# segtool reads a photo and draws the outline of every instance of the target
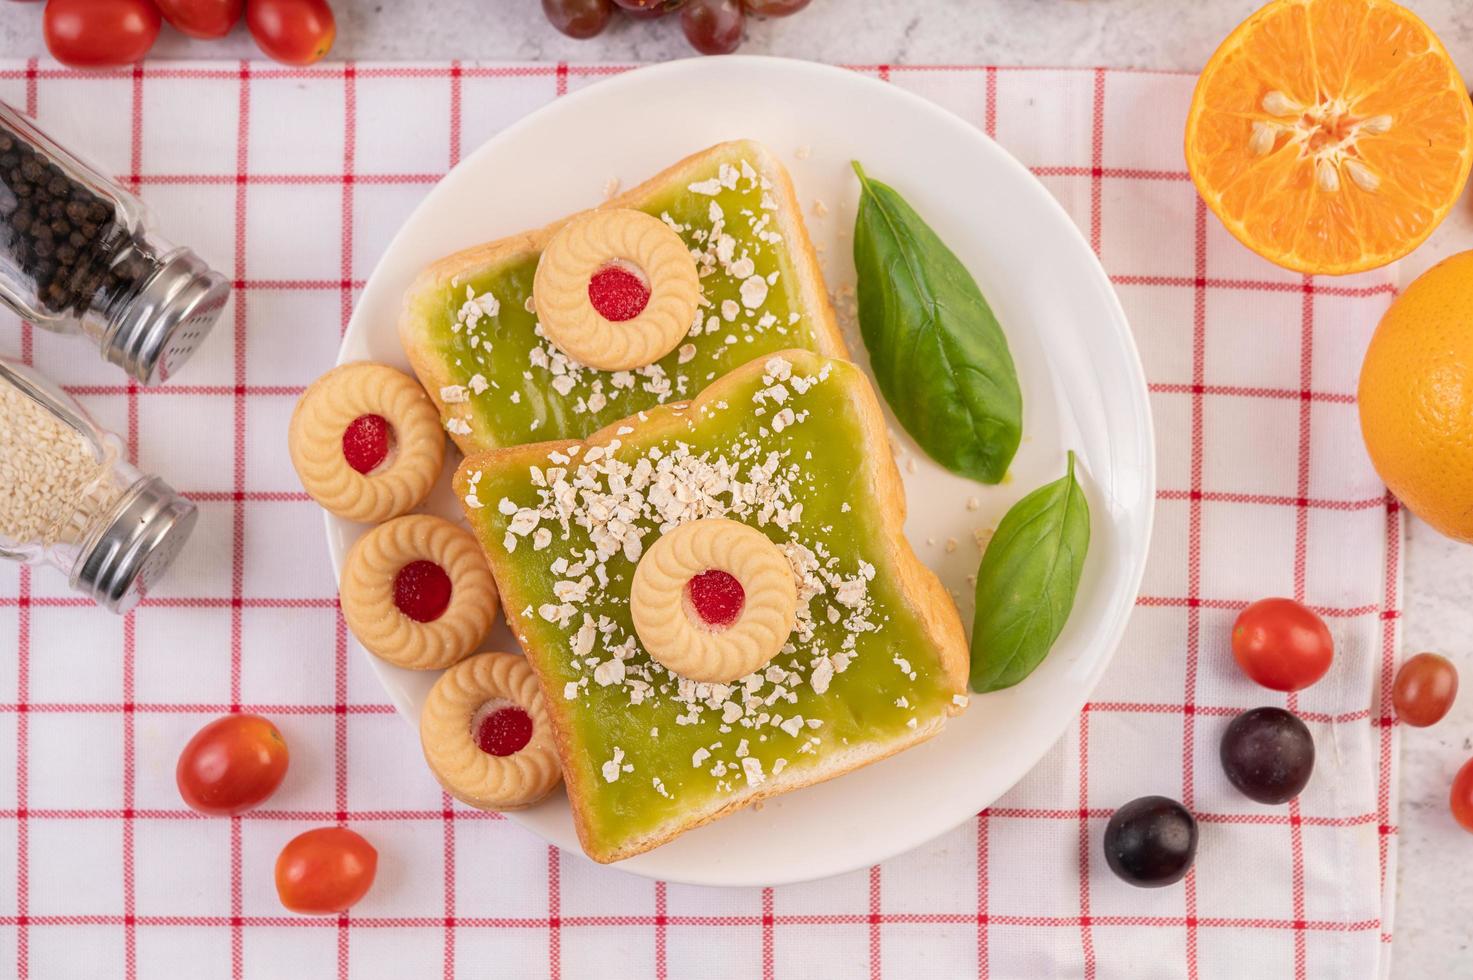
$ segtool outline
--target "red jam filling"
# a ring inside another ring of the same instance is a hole
[[[476,743],[481,750],[493,756],[503,757],[515,754],[527,745],[533,735],[533,723],[529,714],[522,708],[512,705],[490,712],[483,717],[475,733]]]
[[[360,474],[368,474],[384,462],[389,452],[392,429],[387,420],[377,414],[365,414],[354,419],[344,431],[342,439],[342,452],[348,464]]]
[[[403,614],[421,623],[430,622],[441,616],[449,605],[452,589],[451,580],[442,567],[432,561],[416,560],[402,567],[394,578],[394,604]]]
[[[691,606],[706,625],[716,628],[730,627],[739,617],[745,604],[745,591],[738,579],[724,570],[710,569],[697,574],[688,581],[687,589]]]
[[[615,322],[627,321],[639,315],[649,302],[651,291],[641,277],[618,264],[611,264],[599,270],[591,277],[588,288],[589,299],[596,311],[607,320]]]

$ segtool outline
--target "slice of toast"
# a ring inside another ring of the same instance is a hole
[[[462,462],[454,488],[495,572],[508,622],[544,685],[580,839],[590,857],[605,863],[634,855],[763,798],[836,776],[928,739],[964,704],[969,652],[956,608],[937,578],[917,559],[903,535],[905,501],[874,389],[853,364],[796,350],[757,359],[717,380],[690,404],[663,406],[605,428],[582,442],[545,443],[482,453]],[[799,581],[799,622],[787,645],[764,670],[728,685],[698,684],[673,675],[645,653],[631,624],[627,598],[637,560],[663,531],[710,515],[736,519],[766,533],[786,553]]]
[[[840,358],[847,355],[790,179],[780,162],[758,142],[741,141],[719,144],[682,161],[600,207],[639,209],[660,217],[677,230],[697,256],[704,305],[688,339],[655,364],[633,371],[605,373],[571,361],[543,336],[534,312],[533,278],[542,249],[567,218],[537,230],[494,241],[448,256],[425,269],[406,293],[399,326],[402,344],[422,384],[439,407],[447,429],[464,453],[547,440],[578,438],[636,412],[695,396],[712,381],[750,359],[788,348],[804,348]]]

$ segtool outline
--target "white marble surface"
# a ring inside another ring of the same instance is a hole
[[[791,21],[753,22],[743,51],[848,63],[949,62],[1199,68],[1222,37],[1259,4],[1259,0],[818,0]],[[1456,827],[1447,811],[1447,791],[1453,774],[1473,750],[1473,547],[1453,544],[1413,520],[1407,540],[1403,638],[1407,650],[1435,649],[1454,658],[1466,675],[1467,692],[1448,719],[1433,729],[1404,731],[1399,892],[1393,973],[1397,977],[1473,977],[1473,946],[1465,911],[1473,905],[1473,877],[1467,873],[1473,838]],[[332,56],[361,59],[442,59],[451,57],[513,60],[653,61],[685,56],[690,52],[674,22],[620,23],[594,42],[575,42],[550,30],[534,0],[335,0],[340,34]],[[1468,0],[1406,0],[1436,29],[1466,73],[1473,73],[1473,3]],[[42,55],[40,4],[4,4],[0,8],[0,58]],[[1439,234],[1403,265],[1405,281],[1440,258],[1473,246],[1473,198],[1471,193]],[[166,31],[154,53],[164,57],[251,57],[256,52],[241,29],[222,42],[200,43]]]

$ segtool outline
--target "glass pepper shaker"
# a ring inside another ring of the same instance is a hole
[[[219,317],[229,293],[230,283],[188,248],[176,247],[153,233],[144,204],[46,136],[23,114],[0,102],[0,299],[20,316],[47,330],[88,335],[108,360],[145,385],[166,380],[189,358]]]
[[[122,442],[116,435],[99,430],[74,400],[28,368],[0,358],[0,556],[29,564],[48,564],[68,574],[71,588],[87,595],[106,608],[121,613],[131,609],[166,570],[189,535],[197,519],[197,508],[158,477],[143,473],[125,460]]]

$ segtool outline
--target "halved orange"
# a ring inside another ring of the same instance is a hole
[[[1400,258],[1422,243],[1456,203],[1473,163],[1473,107],[1463,81],[1441,42],[1417,16],[1390,0],[1275,0],[1240,25],[1213,55],[1199,78],[1189,112],[1185,148],[1189,171],[1203,199],[1231,233],[1252,250],[1281,266],[1310,274],[1345,274],[1375,268]]]

